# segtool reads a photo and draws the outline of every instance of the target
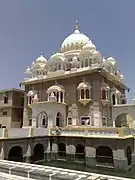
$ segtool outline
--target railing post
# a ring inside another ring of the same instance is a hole
[[[8,138],[8,129],[7,128],[3,128],[2,131],[2,138],[5,138],[3,139]]]
[[[32,137],[33,135],[33,128],[31,126],[29,129],[29,137]]]

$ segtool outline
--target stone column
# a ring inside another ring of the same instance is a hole
[[[3,160],[5,159],[4,146],[4,141],[1,141],[1,146],[0,155],[0,159]]]
[[[128,166],[127,159],[125,156],[125,154],[124,150],[120,149],[116,149],[118,150],[113,150],[113,154],[114,164],[114,168],[118,171],[122,171],[126,170]]]
[[[24,162],[29,163],[31,163],[32,158],[31,145],[28,145],[28,149],[27,150],[26,155],[24,155]]]
[[[75,160],[75,153],[76,149],[74,145],[66,145],[66,158],[68,162],[74,162]]]
[[[52,145],[51,158],[52,160],[56,160],[58,156],[58,144],[55,142],[53,142]]]
[[[96,149],[93,147],[85,147],[85,153],[86,165],[90,167],[94,167],[92,168],[96,167]]]
[[[36,128],[37,126],[36,111],[35,108],[32,108],[32,127]]]
[[[45,150],[44,155],[44,160],[46,161],[50,161],[51,160],[50,151],[50,138],[47,143],[46,141],[47,147]]]
[[[63,104],[65,101],[65,92],[63,92]]]
[[[61,95],[60,97],[61,92],[59,92],[58,95],[58,101],[60,104],[61,101],[61,97],[60,99]]]
[[[23,117],[23,127],[27,127],[29,124],[28,120],[28,116],[27,103],[27,93],[25,91],[24,96],[24,104]]]

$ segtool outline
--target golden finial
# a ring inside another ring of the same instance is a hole
[[[79,24],[78,20],[76,20],[76,24],[75,29],[78,30],[79,28]]]

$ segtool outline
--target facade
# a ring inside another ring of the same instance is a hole
[[[0,128],[5,128],[3,127],[10,128],[18,128],[22,127],[23,121],[23,115],[24,97],[24,92],[23,90],[15,89],[5,89],[0,91]]]
[[[98,165],[113,167],[116,169],[127,169],[132,164],[134,164],[134,144],[133,131],[134,123],[127,120],[127,114],[130,114],[134,120],[135,114],[135,104],[127,105],[126,91],[130,90],[124,83],[124,77],[117,67],[117,61],[112,57],[106,58],[100,53],[92,42],[89,37],[80,32],[77,23],[76,26],[75,31],[66,38],[61,45],[60,52],[53,54],[48,60],[42,55],[33,62],[31,66],[26,69],[27,78],[21,84],[25,86],[23,121],[23,127],[44,128],[51,128],[50,150],[51,154],[51,159],[58,159],[59,155],[76,162],[76,157],[84,161],[88,166],[95,167]]]

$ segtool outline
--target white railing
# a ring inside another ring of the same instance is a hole
[[[48,166],[38,165],[26,163],[17,162],[4,160],[0,160],[0,168],[1,170],[3,166],[4,170],[6,167],[9,171],[7,172],[10,172],[12,175],[12,170],[17,174],[18,169],[20,166],[21,171],[26,173],[27,171],[27,177],[24,178],[26,179],[34,172],[34,175],[36,175],[36,173],[33,171],[36,170],[37,172],[37,174],[38,176],[42,170],[43,173],[43,171],[46,172],[46,176],[48,173],[49,178],[51,174],[55,175],[55,177],[59,177],[67,176],[70,178],[71,177],[76,176],[76,179],[80,179],[82,178],[89,179],[93,179],[108,178],[108,180],[131,180],[133,179],[120,177],[106,175],[100,174],[92,173],[81,171],[72,170],[60,168],[52,167]],[[44,178],[45,176],[45,174],[43,174]],[[41,175],[42,176],[42,172]]]
[[[127,128],[111,128],[107,127],[103,128],[98,128],[82,127],[68,127],[64,128],[52,128],[50,132],[51,135],[68,136],[77,136],[84,137],[82,136],[87,137],[85,136],[90,137],[94,137],[98,136],[103,137],[120,137],[134,135],[135,133],[135,129]]]

